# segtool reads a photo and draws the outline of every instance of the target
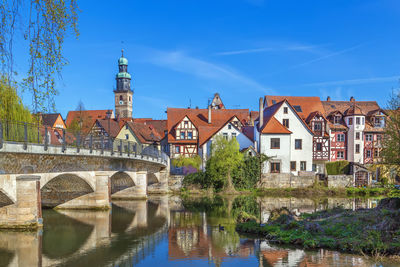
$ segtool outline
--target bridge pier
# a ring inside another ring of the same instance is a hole
[[[90,209],[103,210],[107,210],[111,208],[110,199],[110,179],[109,172],[103,171],[99,171],[94,174],[95,178],[94,185],[94,192],[78,197],[57,206],[56,209]]]
[[[35,228],[42,227],[42,221],[40,189],[40,176],[28,175],[23,175],[16,177],[16,203],[0,208],[0,228],[18,228],[16,229]]]

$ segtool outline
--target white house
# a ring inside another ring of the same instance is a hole
[[[260,98],[260,116],[256,123],[256,127],[254,127],[254,134],[258,149],[258,151],[272,158],[269,162],[264,163],[263,169],[263,173],[290,173],[297,175],[299,171],[312,171],[313,155],[313,132],[308,126],[300,117],[296,111],[289,103],[286,99],[268,107],[264,108],[262,98]]]

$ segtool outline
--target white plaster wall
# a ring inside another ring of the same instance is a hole
[[[350,116],[345,119],[346,123],[349,128],[347,136],[348,140],[348,160],[351,162],[355,162],[363,164],[364,162],[364,136],[365,122],[365,118],[364,116]],[[359,153],[355,153],[356,149],[355,148],[358,143],[360,146],[360,151]],[[348,122],[349,118],[353,118],[353,124],[349,126]],[[356,141],[356,132],[360,132],[360,139]],[[361,125],[356,125],[356,123],[357,117],[360,118]],[[364,125],[363,122],[363,117],[364,119]]]
[[[306,161],[306,171],[312,171],[312,162],[313,140],[313,136],[308,129],[302,122],[301,120],[295,113],[287,103],[284,103],[276,113],[275,117],[279,122],[283,124],[283,119],[289,119],[289,129],[292,133],[290,136],[290,144],[291,142],[290,151],[290,161],[296,161],[296,165],[297,171],[292,173],[295,174],[300,170],[300,161]],[[302,139],[302,150],[295,150],[295,139]],[[288,114],[284,114],[284,107],[288,107]],[[282,140],[281,142],[281,148],[282,146]],[[289,168],[290,171],[290,165]]]
[[[291,139],[290,134],[263,134],[261,137],[261,150],[260,152],[270,157],[274,157],[269,161],[275,161],[275,162],[279,161],[281,164],[281,173],[286,173],[290,172],[291,146]],[[271,138],[280,138],[280,149],[271,149],[270,144],[271,146]],[[263,168],[263,173],[270,173],[270,164],[267,162],[265,162]]]

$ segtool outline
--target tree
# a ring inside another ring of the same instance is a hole
[[[79,35],[77,27],[77,12],[78,8],[76,0],[68,0],[64,1],[56,0],[1,0],[0,5],[0,61],[1,71],[11,82],[16,74],[14,67],[14,58],[13,53],[15,43],[22,44],[21,39],[25,40],[27,44],[29,59],[28,71],[26,76],[21,84],[24,90],[28,90],[32,94],[33,100],[33,108],[35,112],[50,110],[54,110],[54,97],[57,93],[55,86],[55,76],[61,76],[61,71],[63,67],[67,62],[63,55],[63,47],[64,39],[68,31],[71,29],[76,37]]]
[[[208,177],[213,177],[213,179],[223,187],[226,193],[232,193],[236,192],[232,182],[232,172],[243,163],[243,154],[239,150],[239,144],[235,138],[228,140],[219,134],[215,139],[212,145],[211,152],[211,156],[207,163],[206,169],[209,174]]]
[[[68,128],[75,134],[84,132],[83,131],[83,130],[87,130],[86,128],[90,122],[92,120],[90,120],[85,112],[84,113],[85,109],[83,102],[80,100],[77,105],[76,109],[75,109],[78,113],[78,114],[73,120],[69,126]]]
[[[385,133],[383,141],[383,148],[382,153],[383,163],[398,166],[400,166],[400,105],[400,90],[398,90],[393,92],[388,103],[387,112],[389,116],[386,122]]]
[[[5,76],[1,76],[0,79],[0,120],[4,121],[23,122],[34,122],[34,119],[30,112],[28,108],[23,105],[21,98],[17,95],[17,91],[15,87],[11,85],[7,78]]]

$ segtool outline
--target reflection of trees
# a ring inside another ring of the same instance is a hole
[[[11,262],[14,256],[15,252],[3,249],[0,249],[0,263],[4,266],[8,266]]]

